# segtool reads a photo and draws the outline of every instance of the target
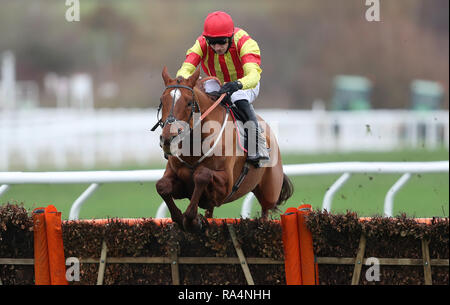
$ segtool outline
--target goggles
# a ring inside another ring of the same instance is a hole
[[[206,38],[207,41],[209,45],[213,45],[217,44],[222,45],[226,44],[228,42],[228,38],[226,37],[221,37],[219,38]]]

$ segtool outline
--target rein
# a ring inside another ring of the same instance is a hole
[[[210,106],[200,118],[200,121],[202,121],[212,110],[216,108],[219,103],[223,100],[226,95],[226,93],[223,93],[212,106]]]

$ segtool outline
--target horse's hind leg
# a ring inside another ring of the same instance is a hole
[[[282,169],[281,164],[273,167],[268,167],[262,178],[260,182],[253,191],[261,206],[262,210],[262,218],[267,219],[269,211],[276,208],[278,202],[280,197],[280,194],[283,182],[283,173]]]
[[[264,220],[268,218],[269,211],[275,207],[276,205],[277,200],[273,200],[273,198],[267,198],[265,193],[261,187],[257,186],[253,191],[253,192],[255,196],[258,200],[261,206],[262,212],[261,211],[261,216]]]

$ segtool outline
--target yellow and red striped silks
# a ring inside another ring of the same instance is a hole
[[[260,67],[261,63],[260,49],[256,41],[251,38],[244,30],[236,27],[232,43],[227,53],[223,55],[216,54],[208,44],[204,36],[198,37],[195,43],[186,53],[186,58],[176,75],[186,78],[190,77],[195,71],[196,67],[201,63],[203,71],[209,76],[214,76],[220,79],[221,83],[226,82],[234,81],[239,79],[243,85],[243,89],[248,89],[256,87],[260,79],[260,75],[262,71]]]

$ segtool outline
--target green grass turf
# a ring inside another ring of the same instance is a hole
[[[101,185],[99,189],[86,201],[81,210],[80,218],[133,217],[154,217],[162,200],[156,192],[155,183],[116,183]],[[429,174],[413,175],[410,180],[397,194],[394,201],[394,215],[404,213],[412,217],[431,217],[435,216],[448,217],[449,213],[449,174]],[[383,214],[384,197],[389,189],[401,175],[397,174],[390,175],[374,174],[354,174],[347,182],[334,196],[332,208],[332,212],[339,213],[349,210],[355,211],[361,216],[374,216]],[[0,199],[0,203],[23,203],[27,209],[54,204],[61,213],[63,218],[67,220],[72,202],[90,185],[46,185],[14,185]],[[384,153],[356,153],[336,154],[292,155],[283,156],[283,164],[358,161],[429,161],[448,160],[448,150],[430,152],[425,150],[416,151],[403,151]],[[291,177],[295,189],[293,197],[285,204],[279,207],[282,212],[288,207],[296,207],[304,203],[309,203],[316,209],[321,209],[323,197],[327,189],[338,179],[339,175],[319,175],[315,176],[301,176]],[[243,198],[215,209],[215,217],[219,218],[240,216]],[[119,168],[98,167],[94,170],[124,170],[158,168],[163,168],[164,163],[145,166],[130,165]],[[254,217],[260,214],[259,204],[255,198],[251,212]],[[184,211],[188,203],[187,199],[177,201],[178,206]],[[279,212],[274,212],[271,217],[279,219]]]

